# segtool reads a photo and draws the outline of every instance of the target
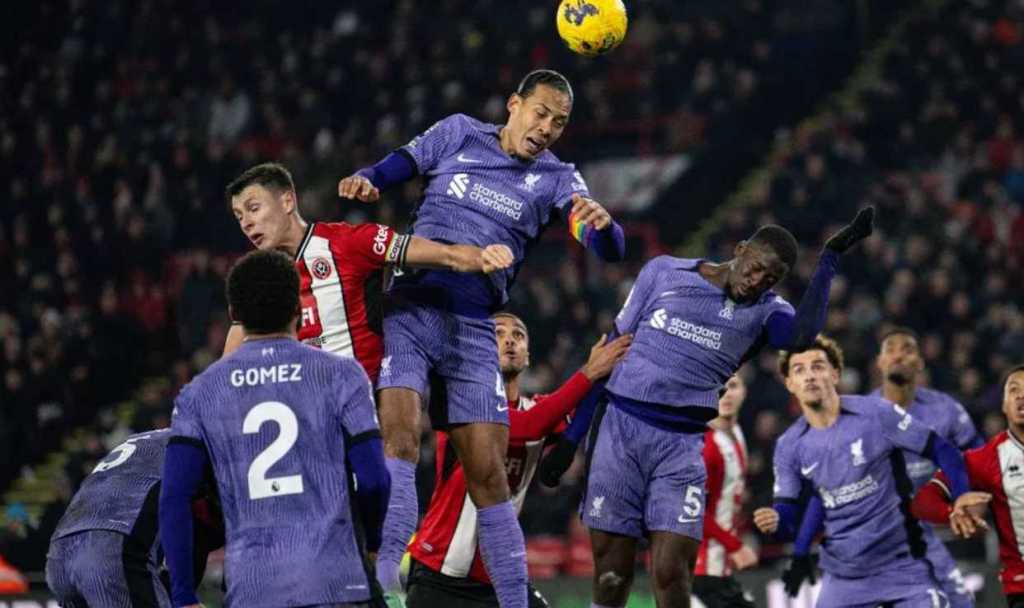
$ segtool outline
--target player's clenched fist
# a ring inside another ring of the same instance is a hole
[[[482,272],[489,273],[510,267],[514,261],[514,257],[510,248],[504,245],[497,244],[493,244],[484,248],[481,253],[482,265]]]
[[[778,530],[779,518],[778,512],[774,509],[769,507],[764,507],[756,510],[753,515],[754,524],[762,533],[769,534],[773,534]]]
[[[611,225],[612,219],[608,211],[598,202],[588,198],[583,197],[578,194],[573,194],[572,199],[573,205],[570,214],[573,219],[594,228],[601,231]]]
[[[380,197],[380,191],[365,177],[358,175],[353,175],[342,179],[338,185],[338,193],[340,197],[350,199],[357,199],[363,202],[376,202]]]

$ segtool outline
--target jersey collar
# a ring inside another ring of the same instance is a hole
[[[307,227],[306,231],[300,245],[295,254],[295,260],[299,260],[303,257],[304,251],[308,244],[313,234],[314,228],[317,223],[315,222],[310,222]]]

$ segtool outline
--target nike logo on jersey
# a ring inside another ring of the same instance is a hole
[[[497,406],[497,411],[502,412],[507,411],[509,408],[507,404],[503,406]]]
[[[809,466],[805,467],[801,467],[801,474],[804,476],[809,476],[817,467],[819,463],[817,462]]]
[[[457,161],[464,163],[482,163],[482,160],[475,159],[468,157],[461,153],[457,157]]]

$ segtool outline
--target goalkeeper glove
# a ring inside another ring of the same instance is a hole
[[[815,567],[813,557],[809,554],[805,555],[794,555],[789,566],[782,574],[782,579],[786,593],[791,597],[797,597],[802,585],[805,580],[812,585],[816,582]]]
[[[541,483],[548,487],[557,487],[562,476],[572,464],[578,445],[563,437],[544,458],[539,465],[538,474]]]
[[[872,234],[875,210],[874,206],[868,206],[860,211],[851,223],[845,226],[826,241],[825,247],[840,254],[844,253],[855,244]]]

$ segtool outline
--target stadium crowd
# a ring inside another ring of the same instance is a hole
[[[831,108],[818,124],[788,132],[770,179],[754,191],[752,207],[734,211],[712,239],[712,256],[721,258],[756,225],[773,221],[788,226],[807,249],[786,293],[797,293],[811,273],[818,245],[834,227],[833,220],[869,203],[879,207],[879,231],[866,243],[864,263],[846,264],[833,290],[827,332],[842,343],[847,360],[844,388],[858,394],[879,385],[874,363],[879,335],[890,325],[908,326],[918,331],[931,385],[960,399],[986,437],[1003,429],[1000,378],[1010,366],[1024,359],[1024,293],[1020,279],[1024,274],[1024,172],[1024,143],[1019,139],[1024,91],[1016,74],[1024,59],[1019,28],[1020,8],[1011,3],[950,3],[936,13],[915,15],[886,61],[880,78],[851,109]],[[752,429],[751,474],[754,495],[766,502],[771,493],[770,467],[772,446],[796,411],[790,407],[787,391],[777,380],[773,355],[765,354],[748,370],[754,396],[744,413],[747,429]]]
[[[339,204],[334,194],[336,178],[400,144],[441,115],[462,110],[499,122],[506,92],[534,64],[563,68],[579,86],[573,125],[558,152],[565,157],[693,151],[764,101],[779,102],[786,82],[762,2],[745,2],[735,14],[700,15],[702,3],[638,3],[628,45],[609,62],[591,63],[568,58],[552,35],[548,7],[528,11],[497,1],[441,3],[426,10],[412,2],[360,3],[340,11],[318,4],[301,14],[278,14],[273,26],[228,4],[167,10],[169,2],[114,2],[88,9],[81,3],[36,2],[0,74],[0,182],[8,185],[7,202],[0,207],[0,329],[5,373],[0,391],[0,480],[6,485],[79,432],[54,502],[39,520],[10,504],[0,551],[28,569],[40,569],[49,523],[94,461],[129,431],[166,424],[172,395],[220,353],[226,327],[222,280],[230,259],[247,247],[223,201],[222,188],[242,168],[268,158],[281,159],[295,172],[306,216],[401,224],[418,189],[412,187],[372,209]],[[820,125],[783,135],[788,150],[749,208],[737,209],[712,239],[709,258],[726,259],[735,243],[758,225],[775,220],[809,245],[784,291],[796,295],[810,275],[820,240],[856,208],[870,202],[880,208],[880,231],[865,247],[866,261],[846,264],[836,283],[827,331],[842,341],[849,362],[845,388],[861,393],[873,386],[872,359],[882,322],[912,326],[919,331],[932,385],[957,395],[989,436],[1001,423],[994,383],[1009,364],[1024,360],[1024,142],[1018,139],[1024,99],[1019,8],[1012,3],[949,3],[941,12],[913,19],[880,79],[853,109],[831,109]],[[571,254],[560,236],[544,240],[519,280],[510,307],[529,323],[535,363],[523,378],[525,393],[548,391],[579,367],[599,331],[608,327],[640,263],[661,248],[650,244],[618,266],[598,265]],[[746,369],[753,398],[742,415],[751,445],[751,481],[756,502],[770,493],[770,447],[795,413],[773,373],[774,357],[768,353]],[[564,535],[580,489],[577,466],[559,490],[532,493],[522,519],[527,533]],[[428,484],[434,450],[424,441],[420,478]],[[414,27],[439,33],[426,47]],[[525,22],[519,33],[500,26],[509,20]],[[463,62],[471,54],[491,61]]]

